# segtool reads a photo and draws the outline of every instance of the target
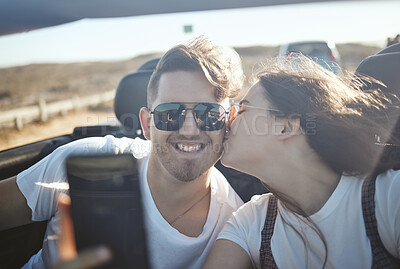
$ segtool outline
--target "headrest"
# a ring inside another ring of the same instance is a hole
[[[362,61],[358,67],[355,73],[363,74],[367,75],[379,80],[385,84],[388,88],[387,90],[392,93],[399,94],[400,97],[400,43],[397,43],[390,46],[377,53],[377,54],[369,57]]]
[[[160,59],[161,58],[157,58],[150,60],[146,62],[139,67],[137,71],[150,70],[155,70],[156,67]]]
[[[114,101],[114,110],[116,116],[124,128],[124,134],[128,136],[134,137],[142,134],[139,118],[139,112],[141,108],[147,106],[147,88],[150,78],[160,59],[159,57],[146,62],[138,68],[137,72],[126,75],[119,83]]]
[[[395,43],[397,44],[393,44],[383,49],[376,54],[384,54],[389,53],[400,52],[400,43]]]
[[[400,43],[396,43],[382,50],[375,55],[369,57],[362,61],[358,67],[356,73],[370,76],[383,82],[388,87],[381,90],[388,93],[392,93],[400,97]],[[398,144],[398,140],[400,137],[400,119],[399,117],[392,127],[392,137],[385,143],[387,143],[383,148],[383,152],[379,162],[375,169],[375,173],[380,173],[390,168],[397,170],[400,169],[400,148]],[[366,89],[368,89],[368,85],[366,85]]]
[[[134,73],[129,74],[124,77],[119,84],[117,89],[116,94],[114,101],[114,108],[115,114],[118,119],[125,128],[126,135],[131,136],[136,136],[141,134],[140,130],[141,130],[139,118],[139,112],[141,107],[146,107],[147,103],[147,86],[150,78],[154,70],[144,70],[142,71],[138,71]]]

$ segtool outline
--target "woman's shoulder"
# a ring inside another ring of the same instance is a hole
[[[257,214],[262,212],[266,212],[270,198],[272,197],[272,193],[265,193],[267,194],[256,195],[252,196],[252,198],[237,210],[236,214]]]
[[[274,195],[271,193],[264,193],[266,194],[256,195],[252,196],[252,197],[248,203],[251,203],[255,205],[259,205],[261,204],[268,203],[269,199]]]
[[[247,202],[236,211],[233,214],[232,218],[228,222],[227,228],[225,230],[233,229],[234,230],[246,231],[246,237],[249,233],[256,232],[258,236],[258,230],[262,229],[265,219],[265,215],[268,208],[268,203],[271,196],[272,198],[272,194],[268,193],[267,194],[255,195]]]

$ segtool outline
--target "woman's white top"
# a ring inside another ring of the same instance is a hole
[[[342,176],[335,190],[322,208],[310,217],[324,235],[328,250],[328,260],[325,268],[371,268],[372,258],[370,242],[367,236],[363,218],[361,198],[361,190],[364,179],[347,176]],[[324,258],[326,254],[323,242],[313,229],[305,223],[305,218],[290,212],[278,200],[278,211],[273,235],[271,241],[271,248],[274,259],[279,268],[322,268]],[[243,248],[248,254],[256,268],[260,268],[260,258],[261,232],[264,226],[268,203],[271,194],[256,195],[247,203],[237,210],[225,226],[217,239],[226,239],[234,242]],[[395,257],[400,258],[400,171],[390,170],[378,176],[376,181],[375,204],[375,210],[379,235],[386,249]]]

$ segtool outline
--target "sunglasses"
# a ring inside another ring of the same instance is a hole
[[[273,108],[262,107],[254,106],[249,105],[245,103],[234,103],[230,105],[230,110],[228,120],[228,125],[230,126],[234,120],[235,120],[238,115],[241,108],[250,108],[263,110],[276,112],[280,112],[280,110]]]
[[[226,111],[221,105],[214,103],[197,103],[191,102],[183,103],[174,102],[170,103],[166,103],[160,104],[154,108],[154,110],[150,112],[154,117],[154,122],[157,129],[167,131],[177,131],[183,126],[187,111],[191,109],[195,121],[198,128],[203,131],[214,131],[221,130],[225,125],[226,118],[229,112]],[[184,105],[195,105],[191,108],[189,108]]]

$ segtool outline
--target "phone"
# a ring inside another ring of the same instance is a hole
[[[148,258],[140,188],[137,161],[133,155],[127,154],[120,155],[107,155],[73,156],[66,159],[66,168],[70,188],[71,206],[71,213],[74,226],[75,239],[78,252],[87,248],[102,245],[108,246],[113,254],[112,262],[101,268],[148,268]]]

